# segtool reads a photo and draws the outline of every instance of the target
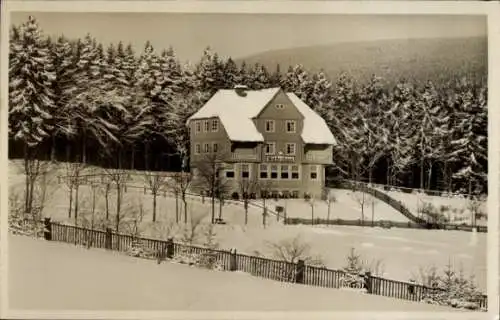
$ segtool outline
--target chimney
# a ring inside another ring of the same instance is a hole
[[[247,95],[246,91],[248,90],[248,87],[244,85],[235,85],[235,87],[234,88],[236,93],[241,97],[245,97]]]

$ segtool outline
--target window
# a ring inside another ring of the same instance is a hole
[[[214,119],[213,121],[212,119],[212,132],[217,132],[218,130],[218,119]]]
[[[267,179],[268,177],[268,166],[264,164],[261,164],[260,167],[260,178],[263,179]]]
[[[288,179],[289,177],[289,169],[288,165],[282,165],[281,168],[281,179]]]
[[[287,143],[286,146],[286,154],[290,155],[294,155],[295,154],[296,144],[294,143]]]
[[[299,191],[297,190],[293,190],[292,193],[292,198],[298,198],[299,196]]]
[[[276,104],[276,108],[279,109],[284,109],[284,105],[282,104]]]
[[[270,143],[266,143],[265,148],[265,154],[269,155],[270,154],[274,154],[275,152],[275,143],[273,142],[268,142]]]
[[[296,131],[296,122],[293,120],[287,120],[286,123],[286,131],[289,133],[295,133]]]
[[[299,179],[299,167],[297,165],[293,165],[292,168],[291,178],[294,179]]]
[[[244,178],[249,178],[250,174],[250,169],[248,164],[241,164],[241,177]]]
[[[218,151],[218,144],[217,143],[213,143],[213,150],[212,148],[213,152],[213,153],[217,153]]]
[[[318,178],[317,166],[313,165],[311,166],[310,167],[310,179],[313,180],[317,180]]]
[[[265,131],[268,132],[275,132],[275,124],[274,120],[266,120],[265,123]]]
[[[204,146],[204,153],[209,153],[210,151],[210,145],[207,143],[205,143]]]
[[[210,121],[206,120],[204,122],[204,131],[207,132],[209,131],[209,122]]]
[[[195,144],[195,154],[200,154],[201,152],[201,145],[199,144]]]
[[[271,179],[277,179],[278,177],[278,169],[277,165],[272,165],[271,168]]]
[[[195,124],[195,131],[196,133],[200,133],[201,131],[201,125],[200,121],[196,121]]]
[[[233,164],[228,164],[226,168],[225,173],[226,178],[230,178],[231,179],[235,177],[234,166]]]

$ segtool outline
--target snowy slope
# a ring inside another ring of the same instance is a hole
[[[276,282],[252,277],[246,274],[210,271],[170,263],[156,264],[156,262],[133,258],[99,250],[89,250],[65,244],[57,243],[17,236],[10,236],[9,241],[10,254],[9,265],[9,294],[10,308],[38,310],[144,310],[267,311],[323,311],[351,311],[362,310],[385,311],[457,311],[452,309],[417,303],[332,289],[310,287]]]

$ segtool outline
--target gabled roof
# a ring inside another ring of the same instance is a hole
[[[279,87],[259,90],[245,90],[245,96],[237,94],[235,89],[225,89],[217,91],[205,105],[197,112],[188,119],[187,123],[195,119],[200,119],[218,117],[225,129],[231,141],[262,142],[265,140],[254,124],[253,120],[281,90]],[[336,144],[336,140],[323,119],[293,93],[285,93],[298,110],[304,117],[304,121],[303,130],[301,135],[304,142],[312,144]]]

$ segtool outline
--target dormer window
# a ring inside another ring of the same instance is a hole
[[[275,124],[274,120],[266,120],[265,123],[265,131],[268,132],[275,132]]]
[[[295,120],[287,120],[286,123],[286,131],[289,133],[295,133],[296,131],[296,124]]]
[[[280,110],[284,109],[284,105],[282,104],[276,104],[276,108]]]

